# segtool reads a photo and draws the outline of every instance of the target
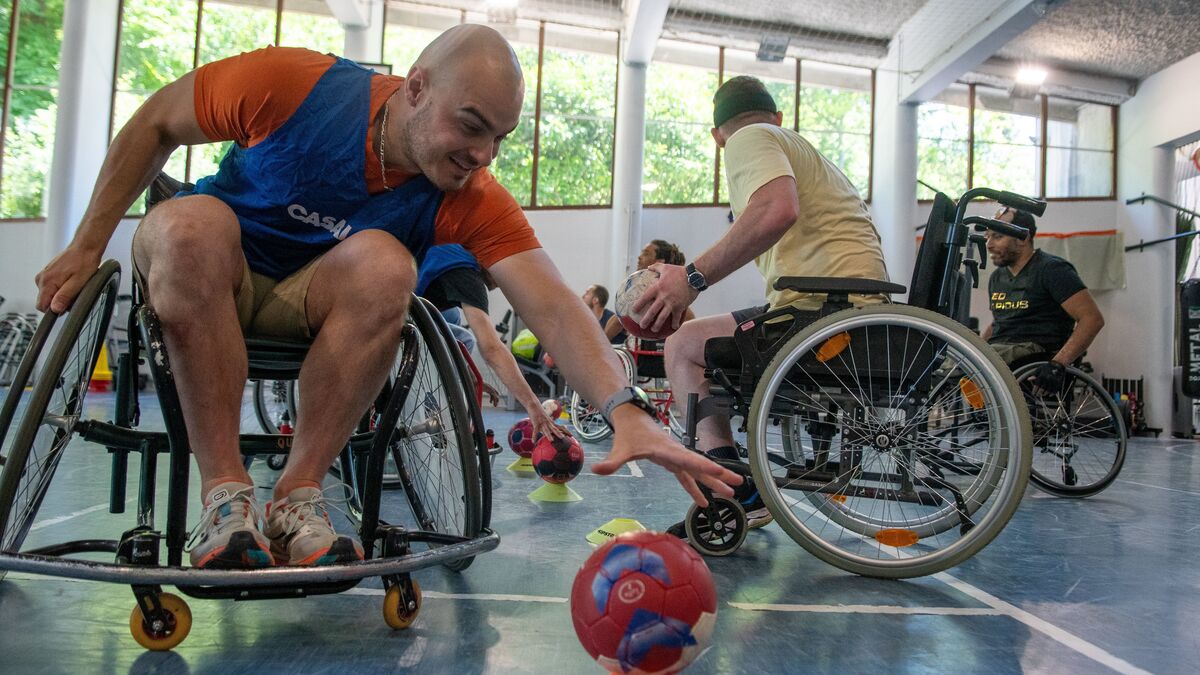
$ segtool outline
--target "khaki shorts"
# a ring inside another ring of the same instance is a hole
[[[997,353],[1006,364],[1011,366],[1014,362],[1036,354],[1044,355],[1048,360],[1054,353],[1048,352],[1045,347],[1032,342],[1009,343],[991,342],[989,344]]]
[[[306,314],[306,297],[312,278],[322,257],[316,258],[291,275],[279,281],[252,271],[243,254],[242,259],[242,280],[235,298],[239,323],[245,336],[305,340],[313,338]],[[135,277],[150,305],[153,306],[149,286],[139,267],[136,255],[131,255]]]

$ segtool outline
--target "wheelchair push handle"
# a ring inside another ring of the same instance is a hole
[[[1000,191],[996,198],[998,202],[1008,207],[1028,212],[1039,217],[1044,214],[1047,204],[1045,201],[1006,191]]]
[[[1021,240],[1026,240],[1029,236],[1029,232],[1027,228],[997,220],[989,218],[977,216],[970,216],[964,219],[964,224],[973,225],[975,231],[980,232],[989,230]]]

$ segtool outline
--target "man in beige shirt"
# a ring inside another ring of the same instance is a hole
[[[863,200],[845,175],[798,133],[781,127],[782,115],[763,83],[753,77],[739,76],[724,83],[714,95],[714,140],[724,149],[731,208],[736,217],[728,233],[686,267],[656,263],[661,276],[634,308],[645,313],[642,325],[657,331],[669,324],[679,328],[666,342],[666,371],[680,401],[693,391],[705,397],[711,384],[704,376],[704,345],[709,338],[731,336],[742,321],[769,309],[788,305],[818,309],[824,297],[773,289],[775,281],[782,276],[845,277],[888,279],[879,238]],[[684,312],[703,290],[753,260],[766,281],[768,305],[681,322]],[[699,421],[697,447],[713,457],[738,459],[727,416],[711,416]],[[765,524],[770,518],[755,490],[750,487],[738,490],[753,526]]]

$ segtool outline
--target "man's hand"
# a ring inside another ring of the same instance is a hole
[[[540,404],[527,407],[526,410],[535,432],[534,437],[537,438],[539,434],[550,436],[552,438],[558,438],[563,437],[565,433],[562,428],[555,424],[547,414]]]
[[[685,268],[681,266],[656,263],[647,268],[660,274],[658,281],[647,289],[643,296],[633,305],[632,309],[643,314],[641,326],[654,333],[664,332],[668,325],[673,329],[678,329],[682,322],[686,310],[700,293],[688,284]]]
[[[1055,361],[1051,360],[1042,364],[1033,375],[1034,393],[1043,396],[1051,395],[1058,396],[1063,392],[1066,382],[1067,374],[1063,365]]]
[[[72,245],[67,248],[42,269],[34,278],[39,290],[35,307],[42,312],[51,311],[57,314],[62,314],[68,310],[78,293],[99,267],[103,251],[87,251]]]
[[[613,411],[615,434],[613,448],[605,459],[592,465],[592,470],[599,475],[611,474],[624,464],[632,460],[647,459],[671,471],[698,506],[707,506],[707,502],[696,482],[702,483],[717,495],[733,498],[733,486],[741,484],[743,479],[736,473],[722,467],[701,455],[684,448],[667,434],[660,425],[643,411],[631,405],[621,405]]]

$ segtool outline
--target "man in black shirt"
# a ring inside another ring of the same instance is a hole
[[[1034,248],[1033,241],[1037,226],[1033,216],[1027,212],[1005,208],[996,214],[995,219],[1027,228],[1030,234],[1024,241],[991,231],[987,232],[987,249],[995,268],[989,280],[989,304],[995,320],[982,335],[1009,365],[1038,353],[1051,360],[1036,376],[1045,389],[1058,389],[1062,382],[1062,367],[1073,362],[1084,353],[1104,324],[1103,316],[1075,269],[1069,262]]]

